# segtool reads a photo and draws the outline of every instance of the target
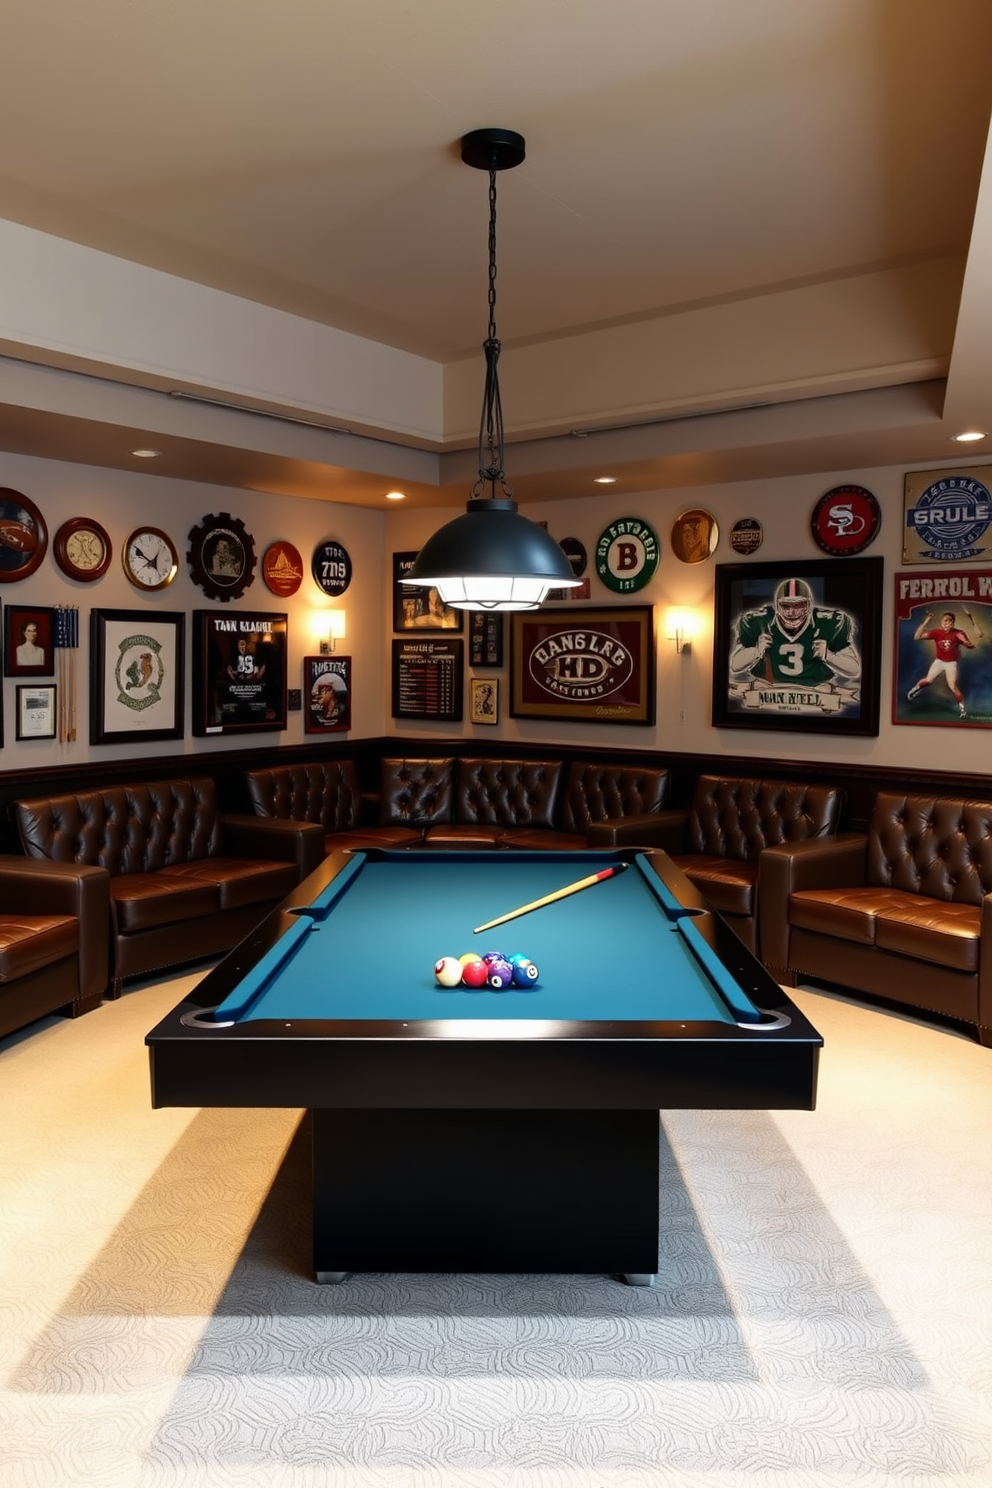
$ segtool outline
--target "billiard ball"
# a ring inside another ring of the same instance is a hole
[[[434,965],[434,975],[436,980],[441,987],[452,988],[458,986],[462,979],[463,969],[461,963],[455,958],[448,955],[439,959]]]
[[[483,961],[488,962],[495,960],[508,961],[509,958],[504,951],[488,951],[482,954]]]
[[[461,968],[461,980],[463,985],[474,990],[486,985],[490,967],[478,957],[477,959],[466,961]]]
[[[522,987],[530,986],[537,982],[539,975],[538,967],[532,962],[520,956],[512,964],[512,980],[514,985]]]
[[[493,956],[483,962],[487,968],[487,984],[492,990],[503,991],[513,983],[513,968],[505,958]]]
[[[463,967],[470,962],[481,962],[482,958],[477,952],[470,952],[463,954],[458,958]]]

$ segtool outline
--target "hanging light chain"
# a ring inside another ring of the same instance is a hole
[[[490,212],[488,246],[488,303],[489,311],[488,334],[483,347],[486,360],[486,377],[479,437],[479,478],[473,489],[473,495],[480,495],[487,484],[490,488],[490,495],[495,496],[497,482],[505,496],[512,497],[513,489],[506,481],[504,467],[504,428],[497,366],[501,348],[496,329],[496,209],[497,205],[496,166],[494,161],[489,169],[489,198]]]

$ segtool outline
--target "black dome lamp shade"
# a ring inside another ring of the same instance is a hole
[[[464,514],[444,526],[427,541],[402,583],[436,587],[445,604],[460,609],[509,611],[535,609],[552,589],[578,585],[566,554],[544,529],[519,514],[504,472],[504,434],[497,365],[500,351],[495,322],[496,288],[496,172],[520,165],[525,155],[524,137],[508,129],[476,129],[462,138],[460,155],[465,164],[490,172],[489,281],[489,327],[483,348],[486,360],[486,381],[479,435],[479,473]]]

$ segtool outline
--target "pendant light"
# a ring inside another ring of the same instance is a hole
[[[492,128],[472,131],[461,140],[461,161],[489,173],[489,332],[483,347],[486,363],[486,379],[479,435],[479,473],[464,514],[444,526],[429,539],[401,583],[435,587],[446,605],[460,609],[506,611],[535,609],[552,589],[578,586],[567,556],[542,527],[520,515],[504,473],[504,433],[497,365],[501,346],[496,334],[496,172],[518,166],[525,157],[525,138],[511,130]]]

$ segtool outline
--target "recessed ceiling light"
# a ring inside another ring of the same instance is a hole
[[[386,493],[385,499],[392,501],[397,501],[405,499],[405,493],[400,491],[391,491]]]
[[[965,431],[953,436],[953,441],[964,443],[978,441],[987,437],[987,431],[973,430]]]
[[[616,483],[617,478],[612,476],[602,476],[594,478],[594,483],[599,484],[607,485]]]
[[[134,457],[145,459],[161,458],[162,451],[150,448],[136,448],[129,451]]]

